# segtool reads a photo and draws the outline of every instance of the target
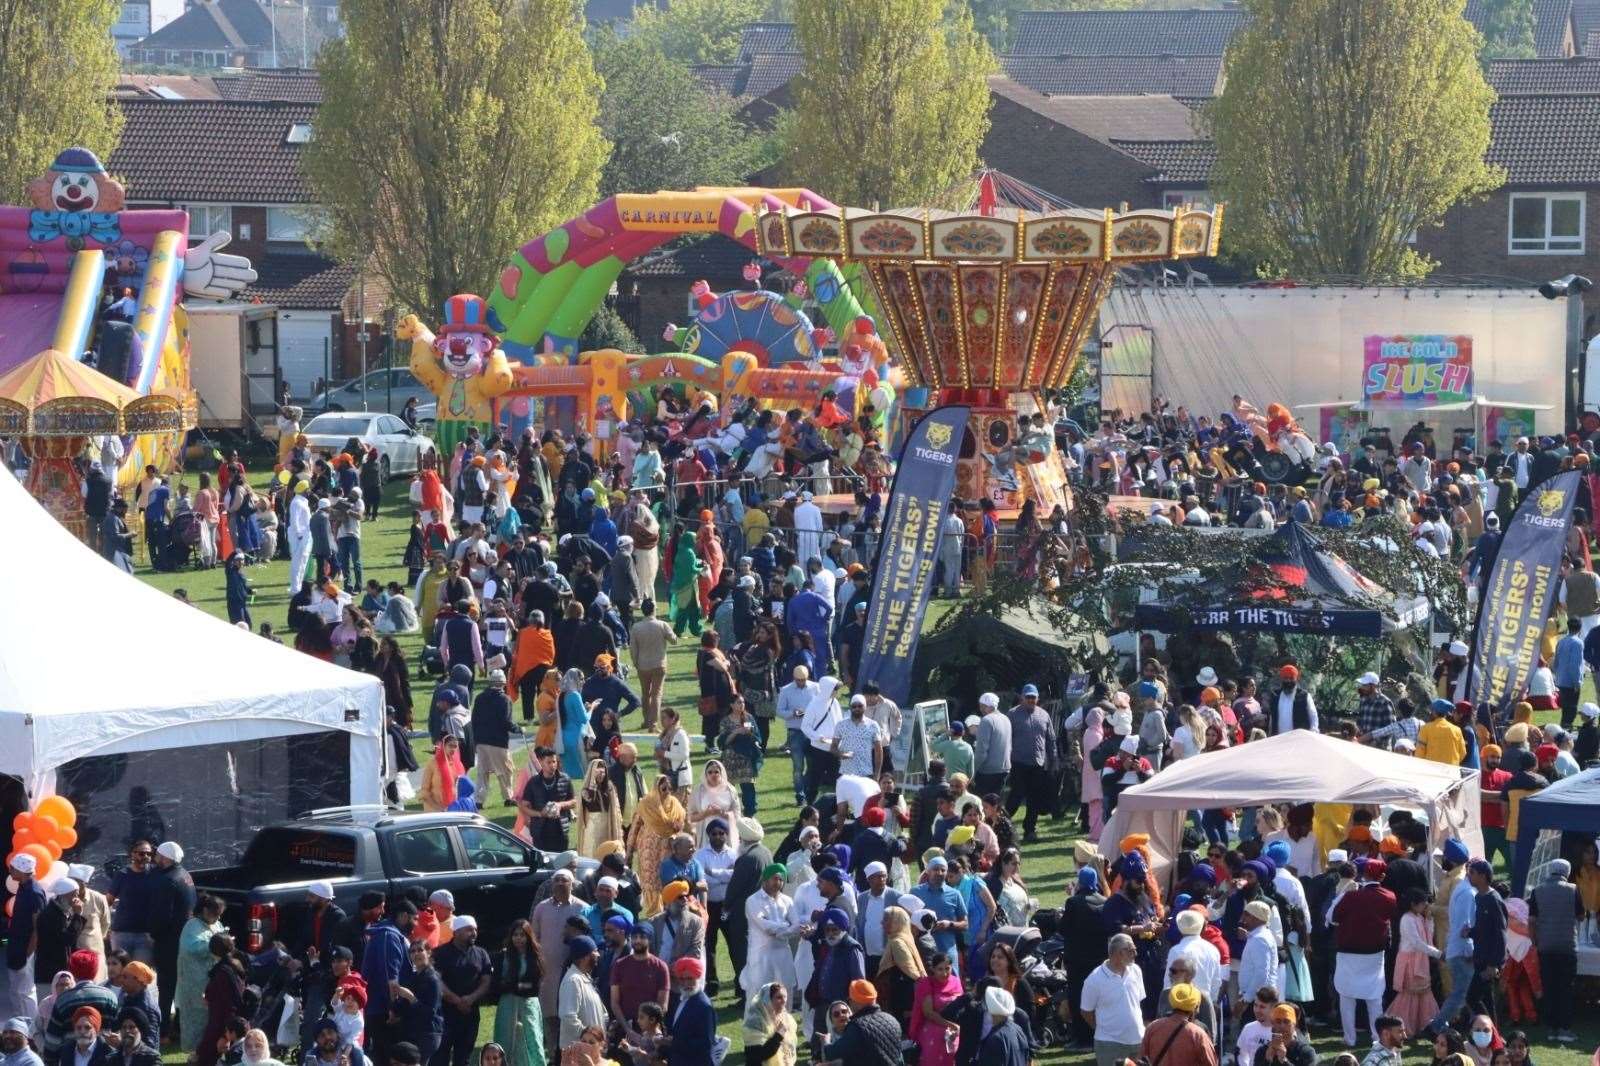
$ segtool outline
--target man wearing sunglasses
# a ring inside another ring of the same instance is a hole
[[[135,841],[130,848],[128,866],[114,876],[108,897],[112,905],[111,946],[127,952],[134,959],[148,963],[154,962],[154,944],[151,935],[150,918],[157,895],[162,887],[151,870],[156,849],[152,842],[141,839]]]

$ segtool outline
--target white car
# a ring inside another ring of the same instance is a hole
[[[315,452],[331,456],[344,449],[352,437],[377,450],[383,476],[386,481],[393,475],[410,474],[418,469],[420,457],[435,446],[432,439],[408,427],[398,416],[381,412],[331,412],[316,416],[303,428],[309,447]]]

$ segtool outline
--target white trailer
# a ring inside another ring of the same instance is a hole
[[[276,308],[268,305],[234,303],[188,304],[191,383],[200,398],[200,427],[207,429],[229,429],[258,432],[261,425],[269,425],[277,404],[278,382]]]

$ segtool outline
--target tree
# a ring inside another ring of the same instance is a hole
[[[1484,61],[1492,59],[1535,58],[1533,0],[1483,0],[1484,20],[1482,28],[1483,42],[1481,57]]]
[[[979,145],[988,127],[989,94],[985,78],[995,67],[993,55],[973,26],[972,15],[963,4],[946,20],[944,0],[856,0],[850,3],[808,3],[797,6],[795,34],[803,59],[802,73],[792,82],[794,108],[780,119],[781,169],[789,178],[843,204],[899,206],[931,204],[977,168]]]
[[[601,129],[614,146],[600,181],[600,195],[622,192],[649,192],[664,189],[688,189],[700,185],[740,185],[761,163],[763,138],[752,135],[736,118],[737,104],[727,96],[710,92],[685,64],[666,58],[657,47],[636,35],[620,37],[606,33],[595,44],[596,63],[605,83],[600,112]]]
[[[118,74],[118,58],[110,32],[122,9],[119,0],[0,0],[0,137],[0,203],[22,203],[27,182],[45,172],[58,153],[66,147],[79,146],[93,150],[104,160],[116,145],[122,122],[121,110],[111,99]]]
[[[1494,98],[1476,62],[1477,35],[1461,14],[1464,0],[1246,0],[1252,19],[1229,50],[1227,87],[1208,112],[1219,156],[1212,183],[1228,207],[1226,233],[1231,245],[1278,271],[1304,275],[1350,275],[1362,280],[1428,272],[1432,264],[1416,254],[1407,240],[1418,228],[1436,223],[1454,202],[1498,187],[1504,172],[1483,162],[1490,136],[1488,109]]]
[[[609,303],[602,303],[582,332],[579,342],[579,351],[589,351],[611,348],[630,353],[638,352],[643,350],[638,339],[619,314]]]
[[[728,64],[735,61],[745,25],[763,18],[768,0],[673,0],[665,9],[643,4],[638,8],[628,29],[628,36],[655,47],[670,59],[687,64]]]
[[[467,291],[487,295],[506,256],[521,243],[591,206],[609,147],[596,122],[601,88],[571,0],[343,0],[346,37],[327,45],[317,60],[325,96],[304,164],[320,202],[329,210],[331,248],[344,259],[370,261],[399,304],[433,317],[449,295]]]

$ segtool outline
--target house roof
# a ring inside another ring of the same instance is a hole
[[[1600,93],[1505,96],[1490,107],[1492,134],[1486,161],[1506,168],[1508,185],[1574,186],[1579,185],[1600,185]]]
[[[1574,0],[1533,0],[1535,54],[1540,58],[1563,57],[1567,26],[1573,19]],[[1489,0],[1467,0],[1463,15],[1482,32],[1490,17],[1491,7]],[[1574,36],[1575,47],[1583,44],[1581,36]]]
[[[1582,54],[1586,56],[1600,56],[1600,28],[1588,30],[1583,40],[1581,47]]]
[[[1150,184],[1203,186],[1208,183],[1217,158],[1217,152],[1214,142],[1206,140],[1131,141],[1119,139],[1112,141],[1113,145],[1154,168],[1156,173],[1145,179]]]
[[[322,103],[322,91],[318,74],[315,70],[292,68],[252,69],[237,75],[216,77],[215,81],[218,92],[222,99],[253,101],[286,101],[317,104]]]
[[[636,277],[700,279],[739,277],[745,264],[758,260],[771,270],[772,265],[745,246],[721,234],[713,234],[703,237],[689,239],[658,250],[637,260],[625,268],[624,273]]]
[[[120,98],[178,99],[219,99],[221,94],[217,79],[209,76],[132,74],[124,73],[119,75],[117,83],[113,90],[113,96]]]
[[[710,89],[731,96],[739,96],[748,71],[748,66],[736,64],[697,64],[692,69],[694,74]]]
[[[738,62],[746,63],[756,55],[764,53],[783,53],[798,54],[799,50],[794,38],[794,25],[787,22],[754,22],[745,26],[742,32],[738,56]]]
[[[300,166],[301,145],[286,142],[291,125],[314,123],[316,105],[278,101],[174,101],[133,99],[120,101],[125,120],[120,142],[108,160],[108,168],[126,182],[131,199],[143,201],[294,204],[311,202],[310,190]]]
[[[1591,54],[1585,46],[1590,34],[1600,30],[1600,0],[1572,0],[1572,16],[1575,44],[1583,54]]]
[[[753,99],[762,97],[784,86],[801,72],[803,59],[799,54],[766,53],[753,56],[740,96]]]
[[[1132,55],[1221,55],[1232,36],[1248,19],[1245,10],[1221,9],[1046,11],[1024,12],[1019,15],[1011,54],[1040,56],[1075,55],[1121,56]]]
[[[1600,93],[1600,58],[1576,56],[1562,59],[1492,60],[1486,76],[1490,84],[1500,96],[1535,94]]]
[[[992,75],[987,79],[991,92],[1029,109],[1052,121],[1109,145],[1118,140],[1189,140],[1195,138],[1197,116],[1193,110],[1172,96],[1162,95],[1136,96],[1045,96],[1000,75]]]
[[[241,294],[240,299],[271,304],[288,309],[338,311],[358,276],[358,268],[318,254],[296,252],[268,254],[252,262],[259,278]]]
[[[256,43],[265,40],[270,45],[273,25],[262,6],[254,0],[216,0],[216,2],[191,6],[184,14],[135,44],[135,50],[193,51],[198,50],[223,51],[254,47]]]
[[[1217,93],[1221,84],[1222,56],[1125,55],[1111,56],[1014,56],[1003,57],[1001,63],[1006,74],[1019,84],[1045,95],[1131,95],[1154,94],[1210,97]]]

